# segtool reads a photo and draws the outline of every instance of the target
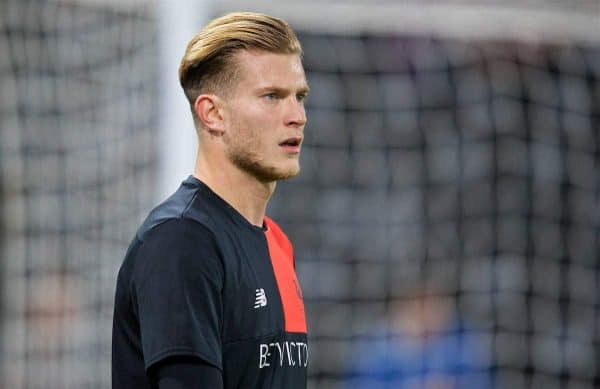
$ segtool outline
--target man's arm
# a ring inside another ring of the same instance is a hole
[[[207,363],[197,357],[180,356],[168,358],[153,367],[151,376],[153,382],[157,385],[159,389],[223,389],[223,383],[222,372],[216,367]]]
[[[175,357],[189,357],[194,356],[218,369],[222,368],[221,332],[223,307],[222,294],[224,278],[224,271],[215,239],[211,231],[197,222],[187,219],[173,219],[163,223],[147,233],[137,255],[140,259],[137,265],[131,293],[136,304],[144,363],[148,374],[162,362]]]

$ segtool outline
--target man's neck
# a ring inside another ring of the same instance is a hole
[[[225,161],[214,166],[205,159],[198,156],[194,172],[194,176],[206,184],[209,188],[223,199],[244,217],[251,224],[262,227],[266,211],[267,204],[271,196],[275,189],[276,182],[263,183],[248,173]]]

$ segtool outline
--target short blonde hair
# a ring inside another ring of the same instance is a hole
[[[197,34],[189,42],[179,68],[179,79],[186,96],[192,107],[192,111],[195,117],[193,106],[197,97],[202,93],[225,93],[235,83],[237,74],[237,65],[233,58],[234,54],[241,50],[257,49],[280,54],[302,54],[301,45],[295,33],[285,21],[265,14],[246,12],[237,12],[224,15],[211,21]]]

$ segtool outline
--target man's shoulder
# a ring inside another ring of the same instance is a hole
[[[142,240],[136,236],[122,263],[119,277],[139,285],[155,278],[153,275],[161,274],[163,276],[180,272],[191,274],[209,273],[214,274],[221,272],[222,264],[222,255],[214,232],[208,226],[188,217],[171,217],[163,220],[146,231]]]
[[[179,188],[168,198],[153,209],[148,215],[137,231],[136,238],[143,243],[147,238],[147,236],[154,233],[157,227],[168,221],[179,220],[185,224],[184,220],[194,222],[200,225],[206,229],[212,231],[217,235],[223,226],[223,220],[226,213],[216,197],[208,187],[200,181],[191,175],[188,179],[184,180]],[[173,229],[178,226],[172,226]]]
[[[189,179],[184,181],[177,191],[151,211],[136,232],[123,261],[120,272],[131,273],[145,264],[170,258],[180,258],[185,253],[200,249],[205,253],[217,251],[215,224],[213,220],[215,211],[211,211],[211,206],[208,199],[203,194],[200,186],[193,181]]]
[[[206,230],[210,231],[214,230],[214,212],[210,197],[205,194],[202,188],[186,180],[175,193],[157,206],[150,212],[138,230],[136,234],[137,239],[142,242],[146,240],[148,236],[153,234],[157,228],[160,230],[166,229],[189,228],[195,228],[199,230]],[[164,226],[160,229],[159,227],[166,223],[168,227]]]

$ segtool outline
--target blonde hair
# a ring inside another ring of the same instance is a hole
[[[194,117],[196,116],[193,106],[197,97],[202,93],[226,93],[237,79],[237,65],[234,59],[234,54],[241,50],[257,49],[280,54],[302,54],[300,42],[292,29],[285,21],[265,14],[245,12],[237,12],[224,15],[211,21],[197,34],[189,42],[179,68],[179,77],[180,83],[191,106]]]

